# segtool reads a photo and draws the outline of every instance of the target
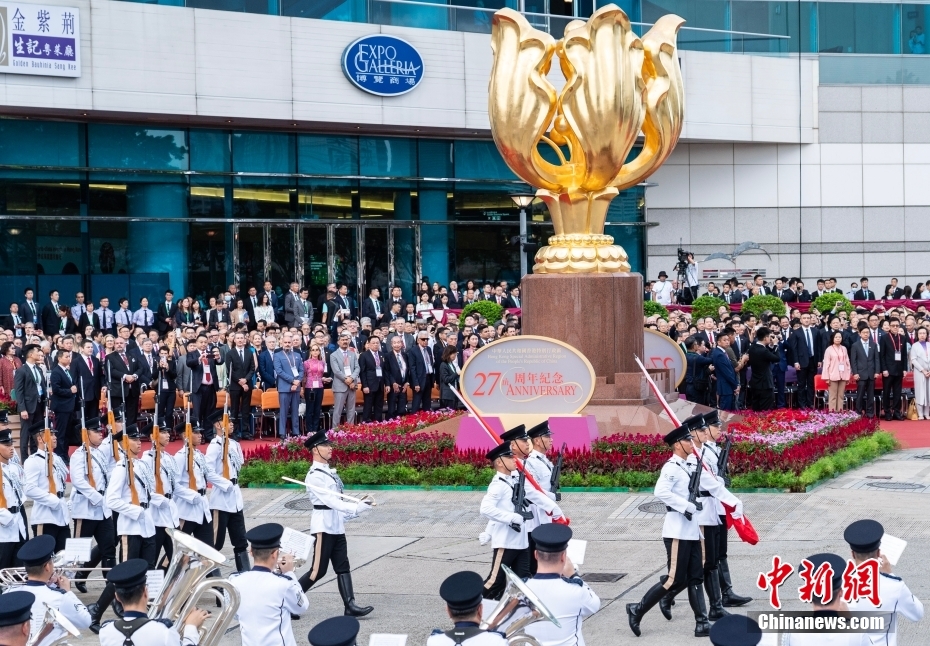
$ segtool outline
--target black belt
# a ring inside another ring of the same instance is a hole
[[[15,514],[19,512],[20,508],[20,506],[13,506],[15,507],[8,508],[8,510],[11,514]]]
[[[331,510],[331,508],[325,505],[314,505],[313,508],[315,510]]]
[[[237,485],[238,483],[238,478],[233,478],[232,477],[231,482],[233,485]]]
[[[170,493],[166,493],[168,494],[164,494],[164,497],[169,500],[173,499],[172,498],[172,494]]]
[[[202,496],[205,496],[207,491],[206,489],[200,489],[196,491],[198,492],[197,493]]]
[[[139,505],[141,507],[144,509],[146,509],[149,507],[149,503],[147,502],[140,502]]]
[[[700,490],[698,494],[702,497],[713,497],[713,495],[709,492],[704,490]]]
[[[64,495],[64,492],[59,491],[56,493],[57,497],[57,498],[62,499]]]

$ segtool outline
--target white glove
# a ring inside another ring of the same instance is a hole
[[[362,515],[371,511],[371,505],[365,502],[360,502],[356,504],[355,514],[358,516],[362,516]]]
[[[738,519],[743,517],[743,504],[741,500],[738,500],[732,513],[732,518]]]
[[[524,518],[520,514],[514,513],[511,516],[510,524],[516,524],[520,526],[524,525]]]
[[[564,513],[558,505],[554,505],[556,506],[552,512],[552,516],[553,518],[557,518],[564,517]]]
[[[716,477],[715,475],[716,480],[721,484],[725,485],[725,479],[721,476],[717,475]]]
[[[479,542],[482,546],[486,545],[490,543],[492,538],[490,534],[486,532],[482,532],[479,536]]]
[[[685,512],[694,515],[697,511],[697,509],[694,503],[688,502],[686,508]]]

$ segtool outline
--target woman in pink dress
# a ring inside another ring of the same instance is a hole
[[[309,357],[304,363],[305,385],[305,400],[306,404],[305,419],[305,433],[310,434],[317,432],[322,413],[322,402],[324,385],[332,381],[330,377],[325,377],[326,365],[321,348],[314,343],[309,346]]]
[[[830,344],[825,350],[822,369],[822,377],[828,382],[829,392],[828,409],[835,412],[842,411],[844,403],[845,387],[851,376],[850,361],[846,347],[842,345],[843,337],[842,332],[836,330],[829,333]]]

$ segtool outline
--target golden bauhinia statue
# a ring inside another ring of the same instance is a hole
[[[492,33],[494,61],[489,87],[489,115],[494,140],[507,165],[522,179],[537,188],[536,195],[546,203],[556,232],[536,254],[534,273],[630,272],[626,252],[603,232],[609,203],[621,190],[640,183],[659,168],[675,147],[682,127],[684,111],[684,92],[676,44],[677,32],[685,21],[677,15],[663,16],[641,39],[632,31],[628,16],[612,3],[597,10],[587,21],[575,20],[566,25],[563,38],[557,41],[547,33],[534,29],[520,13],[506,8],[494,14]],[[553,56],[557,56],[566,82],[559,93],[547,78]],[[641,133],[644,139],[641,152],[627,163],[628,154]],[[551,163],[540,154],[540,146],[550,147],[559,163]]]

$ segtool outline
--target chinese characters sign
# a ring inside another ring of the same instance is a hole
[[[366,92],[381,96],[394,96],[404,94],[414,89],[423,78],[423,62],[419,53],[412,45],[397,37],[379,34],[362,37],[350,44],[343,53],[342,62],[343,71],[348,79],[357,87]]]
[[[479,411],[489,415],[508,414],[561,415],[577,413],[586,406],[593,393],[595,378],[593,368],[586,358],[574,348],[554,339],[536,336],[506,337],[485,346],[471,356],[463,367],[460,381],[464,397]]]
[[[815,568],[813,563],[804,558],[798,571],[801,580],[798,589],[798,597],[802,602],[810,603],[816,598],[821,605],[828,605],[835,596],[841,596],[845,602],[850,603],[865,599],[875,607],[881,606],[879,593],[880,561],[873,558],[858,564],[851,560],[847,561],[842,576],[841,589],[833,590],[833,581],[838,575],[829,563],[824,562]],[[779,556],[774,556],[771,570],[758,574],[757,587],[761,590],[769,592],[769,604],[778,611],[782,606],[779,589],[794,572],[794,568],[791,564],[783,562]]]
[[[81,73],[80,56],[80,33],[79,12],[78,8],[47,5],[21,4],[0,2],[0,73],[4,73],[72,77],[79,77]]]

